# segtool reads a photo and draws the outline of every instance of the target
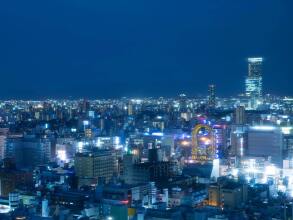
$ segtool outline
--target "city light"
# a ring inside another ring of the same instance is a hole
[[[251,127],[251,129],[263,131],[271,131],[276,129],[276,127],[270,126],[255,126]]]
[[[66,152],[65,150],[57,150],[57,158],[58,158],[62,161],[67,161]]]
[[[199,1],[157,2],[148,1],[144,3],[128,1],[118,2],[102,1],[62,1],[61,5],[55,0],[36,4],[24,1],[20,6],[8,0],[0,6],[1,19],[0,50],[1,95],[0,106],[0,220],[57,219],[125,220],[210,219],[276,219],[293,220],[293,115],[292,32],[293,22],[289,2],[270,0],[266,2],[250,1],[217,2]]]

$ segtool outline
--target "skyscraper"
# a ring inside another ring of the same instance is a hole
[[[251,98],[261,98],[262,96],[262,72],[263,58],[259,57],[257,58],[248,58],[248,75],[246,79],[246,95]]]
[[[215,89],[216,89],[215,85],[209,85],[208,90],[208,95],[209,93],[208,98],[208,104],[210,108],[215,108],[216,106],[216,100]]]
[[[256,109],[261,102],[262,94],[262,72],[263,58],[259,57],[255,58],[248,58],[248,76],[247,76],[245,81],[246,91],[245,90],[246,95],[249,99],[248,106],[248,108],[252,109]]]

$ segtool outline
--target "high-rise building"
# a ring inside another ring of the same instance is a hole
[[[262,74],[263,58],[261,57],[258,57],[254,58],[248,58],[248,76],[246,77],[245,84],[246,89],[245,90],[246,95],[249,99],[248,106],[251,109],[256,109],[259,104],[261,103],[262,93],[263,92],[262,85]]]
[[[216,98],[215,91],[216,93],[215,89],[216,89],[215,85],[209,85],[208,90],[208,104],[210,108],[215,108],[216,106]]]
[[[248,58],[248,75],[246,79],[246,95],[249,97],[258,98],[262,97],[262,74],[263,58],[259,57],[255,58]]]

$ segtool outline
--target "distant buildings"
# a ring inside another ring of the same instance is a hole
[[[247,96],[216,98],[216,86],[209,85],[208,96],[193,97],[182,94],[176,97],[103,99],[88,100],[0,101],[0,219],[63,219],[148,220],[164,220],[265,219],[285,219],[284,206],[283,201],[293,201],[293,99],[289,97],[266,96],[262,97],[262,58],[250,58],[247,79]],[[193,160],[194,149],[198,149],[199,160]],[[286,216],[292,217],[288,204]]]

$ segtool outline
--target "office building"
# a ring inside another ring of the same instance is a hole
[[[74,161],[76,174],[79,180],[79,186],[85,185],[89,185],[98,183],[98,181],[109,182],[113,175],[117,173],[117,162],[115,154],[109,150],[100,150],[90,153],[80,153],[76,154]]]

